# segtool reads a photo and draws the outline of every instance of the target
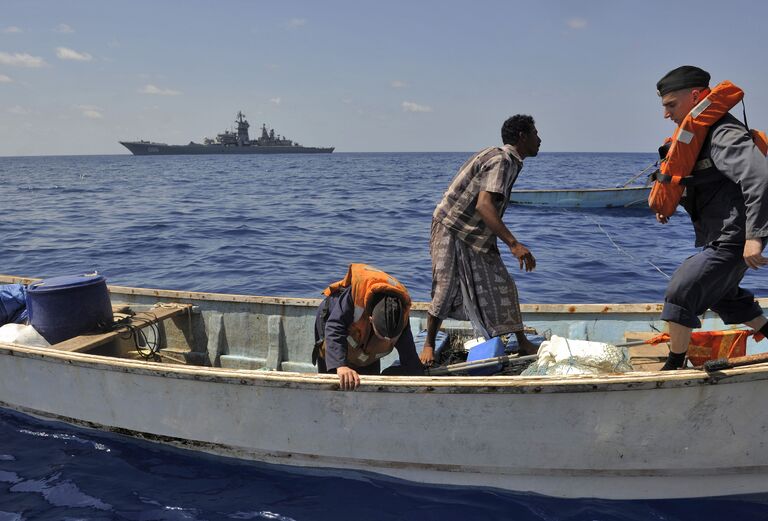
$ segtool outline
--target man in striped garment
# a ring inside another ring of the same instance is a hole
[[[428,313],[427,336],[420,357],[423,364],[433,364],[435,336],[444,318],[469,319],[477,331],[487,338],[513,332],[517,337],[522,355],[534,353],[537,348],[525,337],[516,284],[503,263],[497,244],[497,238],[501,240],[518,260],[521,268],[531,272],[536,267],[536,260],[527,247],[518,241],[501,219],[509,201],[511,190],[526,157],[536,157],[541,143],[533,118],[527,115],[515,115],[505,120],[501,130],[503,146],[489,147],[472,156],[460,169],[433,213],[430,242],[430,251],[432,262],[432,300]]]

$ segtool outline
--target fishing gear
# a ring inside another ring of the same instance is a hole
[[[468,362],[458,363],[440,367],[425,369],[425,375],[430,376],[442,376],[450,374],[460,373],[475,369],[486,368],[498,365],[502,368],[510,366],[526,365],[538,359],[538,355],[519,356],[516,354],[502,356]]]

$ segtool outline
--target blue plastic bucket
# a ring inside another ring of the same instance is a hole
[[[501,357],[504,353],[504,344],[500,337],[494,337],[474,346],[470,350],[466,362],[470,362],[492,358]],[[472,375],[491,375],[500,371],[504,367],[500,363],[487,367],[470,369],[467,372]]]
[[[55,277],[30,284],[27,289],[27,305],[30,323],[49,343],[54,344],[81,334],[93,331],[113,322],[111,303],[104,277],[94,273],[71,276]]]

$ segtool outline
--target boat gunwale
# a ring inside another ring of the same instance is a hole
[[[641,191],[650,190],[651,187],[641,186],[643,187],[628,187],[606,188],[581,188],[561,189],[512,189],[511,194],[544,193],[560,193],[583,192],[611,192],[620,191],[624,192],[633,191]]]
[[[361,376],[362,384],[359,390],[365,392],[382,392],[473,393],[496,394],[500,393],[533,394],[560,392],[584,392],[684,387],[760,379],[768,379],[768,364],[757,364],[753,366],[726,370],[713,374],[692,370],[669,372],[637,372],[609,375],[536,376],[529,377],[515,376],[430,376],[408,377],[384,376]],[[19,356],[27,358],[50,359],[79,366],[178,378],[186,378],[219,382],[315,389],[338,390],[338,378],[334,375],[280,371],[226,369],[217,367],[165,364],[84,353],[55,351],[55,348],[32,347],[0,343],[0,355]],[[316,306],[321,299],[260,296],[109,286],[111,294],[145,296],[185,301],[206,301],[303,307]],[[662,303],[641,304],[534,304],[522,305],[524,312],[579,314],[624,314],[628,313],[657,314],[662,310]],[[31,283],[42,279],[0,274],[0,282]],[[762,307],[768,307],[768,298],[757,299]],[[418,303],[413,309],[427,308],[428,303]]]
[[[259,296],[240,294],[188,291],[109,285],[108,288],[111,293],[117,295],[145,296],[181,300],[194,300],[203,301],[304,307],[317,306],[322,300],[318,298],[308,298]],[[572,315],[577,314],[624,314],[629,313],[652,314],[660,314],[663,307],[663,303],[633,303],[625,304],[609,303],[531,304],[521,303],[521,312],[526,313],[560,313]],[[41,280],[40,278],[26,277],[0,274],[0,282],[7,283],[18,283],[27,284]],[[427,311],[429,306],[429,302],[414,302],[412,309],[418,311]],[[768,307],[768,298],[756,299],[763,308]]]
[[[726,384],[768,379],[768,363],[719,371],[711,374],[692,369],[669,372],[656,372],[650,371],[615,374],[552,376],[367,376],[361,376],[361,385],[356,392],[373,392],[439,394],[530,394],[569,393],[666,389],[718,384]],[[337,375],[326,374],[236,369],[202,366],[168,364],[73,352],[61,352],[51,348],[31,347],[0,343],[0,355],[34,359],[92,369],[114,371],[159,377],[196,380],[217,383],[319,390],[340,390]]]

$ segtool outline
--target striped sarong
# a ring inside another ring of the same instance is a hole
[[[451,318],[462,320],[470,320],[478,333],[488,338],[504,334],[524,330],[516,285],[501,258],[498,248],[494,248],[489,252],[478,252],[459,239],[446,227],[433,219],[430,240],[430,253],[432,261],[432,299],[429,310],[430,314],[440,319]]]

